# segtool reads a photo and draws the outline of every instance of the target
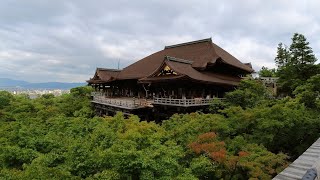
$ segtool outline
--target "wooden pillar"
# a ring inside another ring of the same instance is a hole
[[[186,99],[187,94],[186,96],[187,91],[186,93],[187,89],[186,88],[182,88],[182,99]]]
[[[110,91],[111,89],[110,96],[111,97],[113,97],[114,90],[113,86],[110,86]]]

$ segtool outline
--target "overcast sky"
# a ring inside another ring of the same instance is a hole
[[[141,0],[137,1],[105,0],[0,0],[0,77],[10,78],[36,82],[58,81],[65,82],[83,82],[93,75],[96,67],[117,68],[119,60],[122,68],[152,53],[163,49],[165,45],[168,45],[211,37],[213,41],[243,62],[251,62],[257,71],[263,66],[274,67],[277,43],[282,42],[289,45],[294,32],[303,33],[307,38],[317,57],[320,58],[320,0],[228,0],[224,1],[218,0]]]

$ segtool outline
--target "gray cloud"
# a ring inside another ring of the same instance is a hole
[[[257,71],[263,66],[274,67],[273,60],[275,56],[277,44],[281,42],[288,44],[293,33],[298,32],[306,36],[318,58],[320,54],[320,41],[318,37],[320,30],[320,14],[316,8],[320,6],[320,2],[316,0],[303,1],[275,0],[270,1],[254,0],[231,0],[227,1],[207,0],[201,1],[191,0],[185,1],[181,0],[173,1],[165,0],[133,1],[117,0],[119,1],[75,0],[66,1],[32,0],[25,1],[11,0],[2,0],[0,4],[0,77],[8,77],[36,82],[52,81],[79,82],[86,80],[92,75],[96,67],[105,67],[116,68],[118,61],[124,67],[156,51],[160,50],[167,45],[210,37],[219,45],[244,62],[252,62]]]

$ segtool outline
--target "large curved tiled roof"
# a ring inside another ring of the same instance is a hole
[[[245,72],[249,73],[253,72],[253,69],[246,65],[242,63],[237,59],[233,56],[212,42],[211,37],[210,39],[206,39],[184,43],[170,46],[166,46],[164,49],[142,59],[130,65],[122,70],[117,77],[117,79],[138,79],[146,77],[156,70],[162,64],[165,57],[170,56],[174,57],[188,60],[193,61],[191,67],[197,69],[203,69],[209,64],[215,64],[216,60],[221,59],[225,63],[235,67]]]

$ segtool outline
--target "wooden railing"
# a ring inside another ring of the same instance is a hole
[[[186,99],[180,99],[162,98],[154,98],[153,103],[154,104],[166,105],[179,106],[200,106],[209,105],[213,99],[219,99],[223,100],[223,98],[212,98],[206,99],[202,98]]]
[[[100,92],[91,92],[91,96],[95,97],[96,96],[104,96],[104,93]]]
[[[145,99],[137,99],[133,98],[131,99],[113,98],[107,98],[103,96],[96,95],[94,96],[93,97],[93,102],[97,103],[104,104],[111,106],[123,108],[128,109],[135,109],[143,107],[147,107],[150,103]]]
[[[160,98],[158,98],[154,97],[154,98],[149,100],[145,99],[133,98],[109,98],[105,97],[103,93],[97,92],[93,92],[95,93],[92,93],[94,103],[98,103],[116,107],[119,107],[129,109],[134,109],[151,106],[153,104],[158,105],[179,106],[184,107],[199,106],[203,106],[210,105],[211,102],[215,99],[219,99],[223,100],[223,98],[211,98],[207,99],[203,98],[185,99]]]

